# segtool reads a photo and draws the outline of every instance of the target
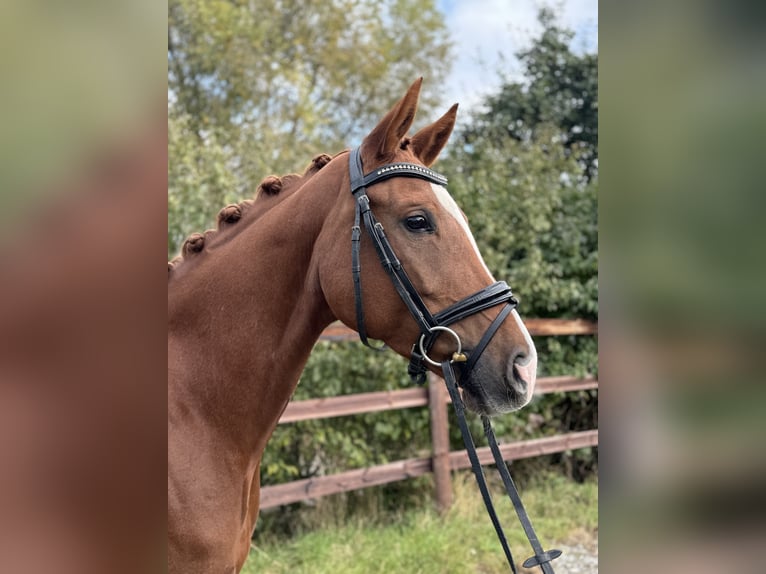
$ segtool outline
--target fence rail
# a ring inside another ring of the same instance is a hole
[[[441,509],[449,508],[452,499],[450,476],[451,471],[471,467],[466,451],[449,451],[449,440],[447,408],[450,401],[442,380],[431,373],[428,386],[401,390],[366,393],[290,402],[280,420],[279,424],[409,408],[429,406],[431,420],[432,456],[397,461],[381,465],[265,487],[261,489],[261,508],[266,509],[282,505],[417,477],[429,473],[434,473],[436,505]],[[598,445],[598,429],[501,444],[500,449],[504,460],[527,458]],[[532,335],[543,336],[576,335],[597,335],[597,323],[583,320],[547,319],[526,319],[525,324]],[[536,384],[536,394],[597,389],[599,384],[595,377],[556,376],[539,378]],[[333,323],[322,335],[322,340],[337,341],[357,340],[357,333],[339,323]],[[489,447],[477,449],[482,464],[494,463]]]
[[[360,414],[427,406],[429,405],[429,394],[426,386],[410,389],[363,393],[289,402],[278,424],[291,423],[308,420],[321,419]],[[593,377],[580,378],[576,377],[559,376],[540,378],[536,384],[536,394],[541,394],[594,389],[598,387],[598,381]],[[445,401],[451,402],[448,396]]]
[[[320,497],[389,483],[416,477],[433,472],[432,457],[423,457],[403,460],[367,468],[349,471],[327,476],[301,480],[279,485],[264,487],[261,492],[261,508],[268,508]],[[590,430],[500,445],[500,449],[505,460],[529,458],[574,449],[598,445],[598,430]],[[471,467],[466,451],[456,451],[449,454],[450,471]],[[493,463],[493,457],[488,446],[476,449],[482,464]]]

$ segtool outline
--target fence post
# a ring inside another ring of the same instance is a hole
[[[449,456],[450,449],[449,440],[447,393],[444,382],[441,378],[429,372],[428,377],[428,393],[432,446],[432,467],[435,485],[435,500],[437,509],[441,514],[452,506],[452,489]]]

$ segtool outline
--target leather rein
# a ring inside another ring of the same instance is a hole
[[[355,199],[355,213],[352,231],[352,273],[354,286],[357,328],[362,344],[372,348],[367,336],[362,296],[360,247],[363,225],[374,246],[379,259],[397,292],[419,327],[421,334],[412,348],[408,373],[417,384],[426,383],[427,365],[441,366],[476,480],[489,515],[502,546],[512,572],[516,574],[517,570],[508,544],[496,514],[472,437],[465,418],[465,408],[459,392],[454,366],[459,364],[462,384],[468,381],[476,363],[501,325],[518,303],[506,282],[496,282],[435,314],[430,312],[406,273],[387,238],[382,224],[377,221],[371,209],[367,187],[393,177],[419,178],[445,187],[448,178],[421,165],[403,162],[387,164],[364,175],[359,147],[350,152],[349,165],[352,195]],[[488,416],[481,415],[484,430],[503,482],[534,553],[523,565],[527,568],[539,566],[544,574],[555,574],[550,561],[561,555],[561,550],[544,551],[534,531],[498,446]],[[474,349],[469,352],[463,352],[460,336],[448,327],[472,314],[505,303]],[[440,362],[435,361],[427,356],[441,333],[447,333],[454,339],[457,348],[450,359]]]

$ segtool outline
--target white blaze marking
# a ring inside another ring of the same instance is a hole
[[[464,231],[475,251],[477,257],[483,266],[490,278],[495,281],[493,276],[483,259],[475,240],[466,220],[458,206],[445,187],[432,183],[430,184],[437,198],[446,211],[455,219]]]
[[[536,359],[537,357],[536,349],[530,334],[521,319],[519,315],[514,308],[511,313],[519,329],[523,335],[526,344],[529,350],[529,359]]]

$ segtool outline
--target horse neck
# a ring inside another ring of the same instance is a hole
[[[200,254],[199,265],[175,280],[169,292],[169,407],[192,412],[236,440],[246,441],[238,447],[259,455],[293,391],[313,345],[322,331],[334,318],[325,301],[319,283],[313,246],[327,217],[338,199],[340,170],[330,165],[301,189],[274,207],[231,240],[211,252]]]

